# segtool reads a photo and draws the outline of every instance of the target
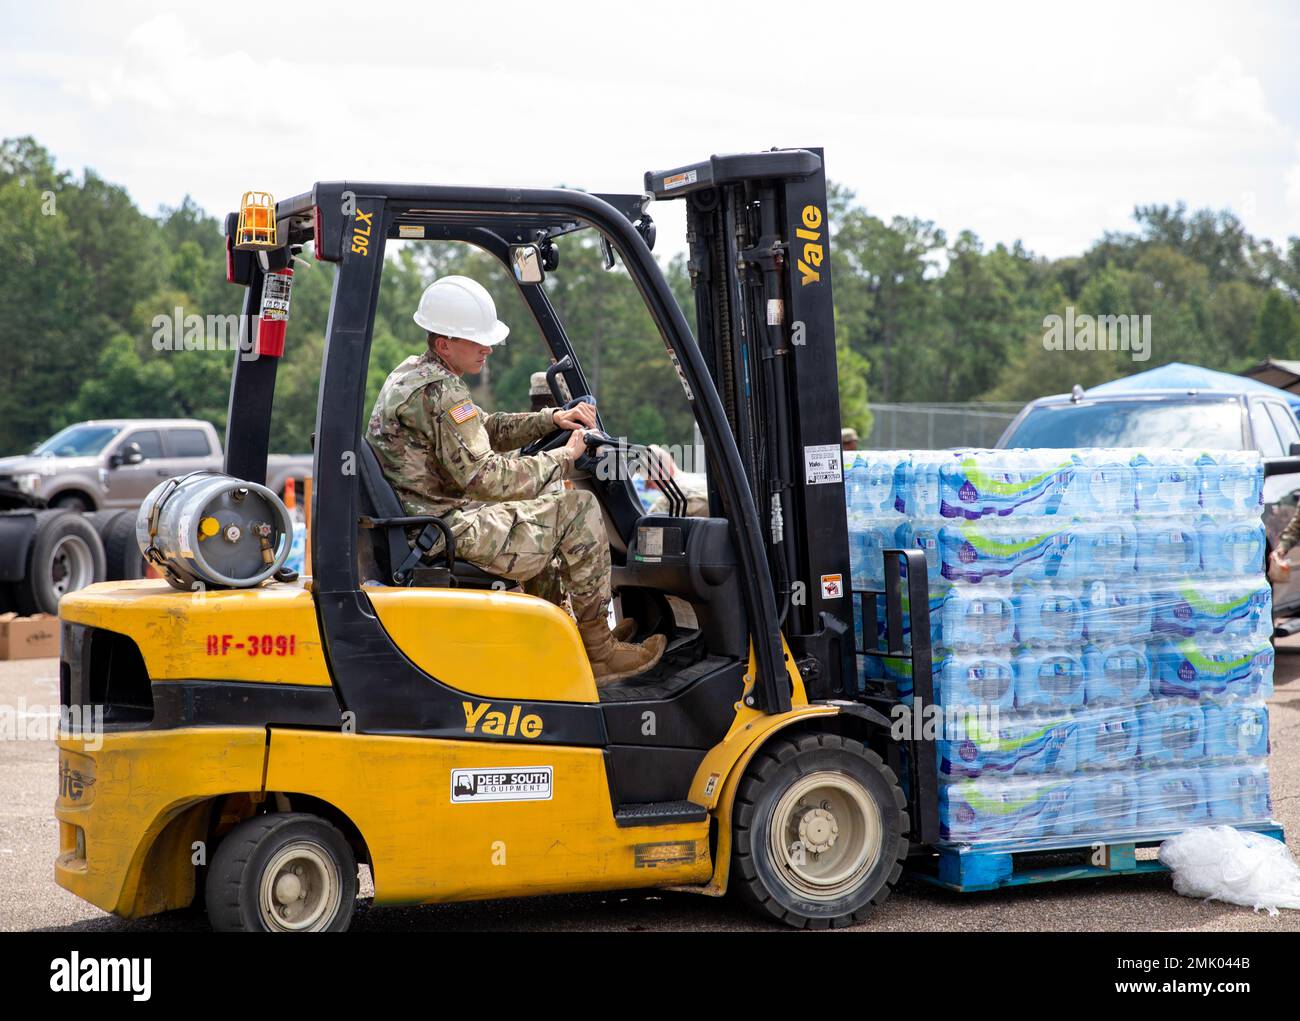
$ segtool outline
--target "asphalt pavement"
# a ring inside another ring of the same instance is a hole
[[[58,703],[58,661],[46,659],[0,663],[0,747],[0,930],[125,931],[206,931],[207,923],[200,913],[180,912],[129,922],[104,913],[55,885],[52,865],[57,852],[57,828],[53,813],[58,755],[41,719]],[[1122,931],[1300,931],[1300,910],[1284,911],[1275,918],[1246,908],[1176,896],[1167,875],[1110,878],[1014,888],[987,893],[957,895],[906,878],[889,901],[851,931],[1044,931],[1067,930]],[[644,892],[557,896],[520,900],[393,908],[371,908],[368,880],[352,926],[355,931],[702,931],[771,930],[775,927],[730,901],[676,893]],[[1292,855],[1300,860],[1300,635],[1279,643],[1274,694],[1270,701],[1271,767],[1274,817],[1283,823]]]

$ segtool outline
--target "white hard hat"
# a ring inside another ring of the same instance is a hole
[[[504,342],[510,329],[496,317],[495,303],[486,289],[476,281],[464,276],[454,275],[440,278],[425,288],[413,318],[418,325],[429,332],[454,338],[463,338],[485,346],[493,346]]]

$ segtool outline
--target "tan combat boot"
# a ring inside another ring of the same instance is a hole
[[[633,644],[617,641],[603,618],[592,622],[579,623],[578,628],[588,655],[597,688],[602,688],[622,679],[642,673],[658,663],[666,647],[666,637],[657,634],[649,637],[644,643]]]
[[[625,618],[616,625],[612,631],[612,636],[616,642],[630,642],[635,635],[637,629],[637,625],[635,620],[631,618]]]

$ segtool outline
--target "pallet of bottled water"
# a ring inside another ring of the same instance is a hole
[[[1266,579],[1261,460],[1254,452],[1085,449],[924,452],[845,452],[845,474],[854,590],[884,590],[883,549],[916,547],[925,553],[928,572],[942,838],[947,842],[1047,848],[1171,833],[1199,824],[1262,824],[1270,819],[1267,698],[1273,687],[1271,592]],[[859,657],[860,683],[912,698],[909,660]],[[884,646],[883,598],[875,622],[862,621],[862,598],[855,596],[859,649]]]

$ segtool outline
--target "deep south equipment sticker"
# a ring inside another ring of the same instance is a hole
[[[452,769],[451,774],[451,802],[458,803],[551,800],[553,787],[552,766],[530,766],[475,769]]]

